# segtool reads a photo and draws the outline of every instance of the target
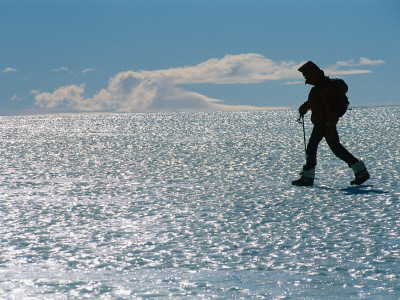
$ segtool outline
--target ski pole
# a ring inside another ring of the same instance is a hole
[[[305,157],[307,161],[307,150],[306,141],[305,128],[304,115],[300,116],[302,117],[302,121],[303,133],[304,144],[305,152]]]
[[[307,147],[305,132],[305,128],[304,115],[300,115],[298,119],[297,120],[301,125],[302,123],[303,131],[304,146],[305,152],[305,157],[307,161]]]

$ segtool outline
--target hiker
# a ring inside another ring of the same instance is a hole
[[[291,182],[297,186],[312,186],[314,182],[317,151],[318,146],[323,137],[327,143],[334,154],[339,158],[348,164],[348,166],[354,171],[355,179],[351,181],[352,186],[361,184],[370,178],[370,176],[363,162],[354,157],[348,150],[346,150],[340,142],[336,127],[341,114],[335,101],[337,93],[332,83],[334,81],[326,76],[323,71],[312,61],[308,61],[297,70],[302,73],[305,79],[305,83],[313,86],[308,96],[308,100],[299,107],[300,116],[303,117],[310,109],[312,113],[311,120],[314,126],[306,149],[306,163],[303,167],[300,179]]]

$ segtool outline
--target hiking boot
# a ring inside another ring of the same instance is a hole
[[[309,170],[304,170],[300,173],[301,177],[300,179],[292,181],[292,185],[299,186],[312,186],[314,181],[315,173],[315,168],[313,168]]]
[[[370,177],[370,175],[367,170],[365,164],[361,161],[357,161],[359,162],[354,163],[351,167],[353,170],[355,177],[355,179],[349,184],[354,185],[359,185],[363,183],[369,179]]]

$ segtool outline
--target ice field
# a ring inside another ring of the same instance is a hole
[[[251,112],[117,114],[107,115],[65,115],[0,117],[0,299],[230,299],[234,298],[295,299],[400,299],[400,106],[355,108],[347,113],[338,124],[339,137],[346,148],[365,163],[372,177],[363,186],[349,186],[353,171],[332,154],[324,141],[320,143],[314,188],[293,187],[290,182],[297,177],[305,160],[302,127],[296,122],[297,110],[278,110]],[[307,138],[312,130],[307,114]]]

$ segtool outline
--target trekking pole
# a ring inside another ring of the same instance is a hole
[[[307,145],[306,141],[305,128],[304,115],[300,115],[298,119],[297,120],[298,123],[302,124],[303,130],[304,147],[305,151],[305,157],[307,161]]]

